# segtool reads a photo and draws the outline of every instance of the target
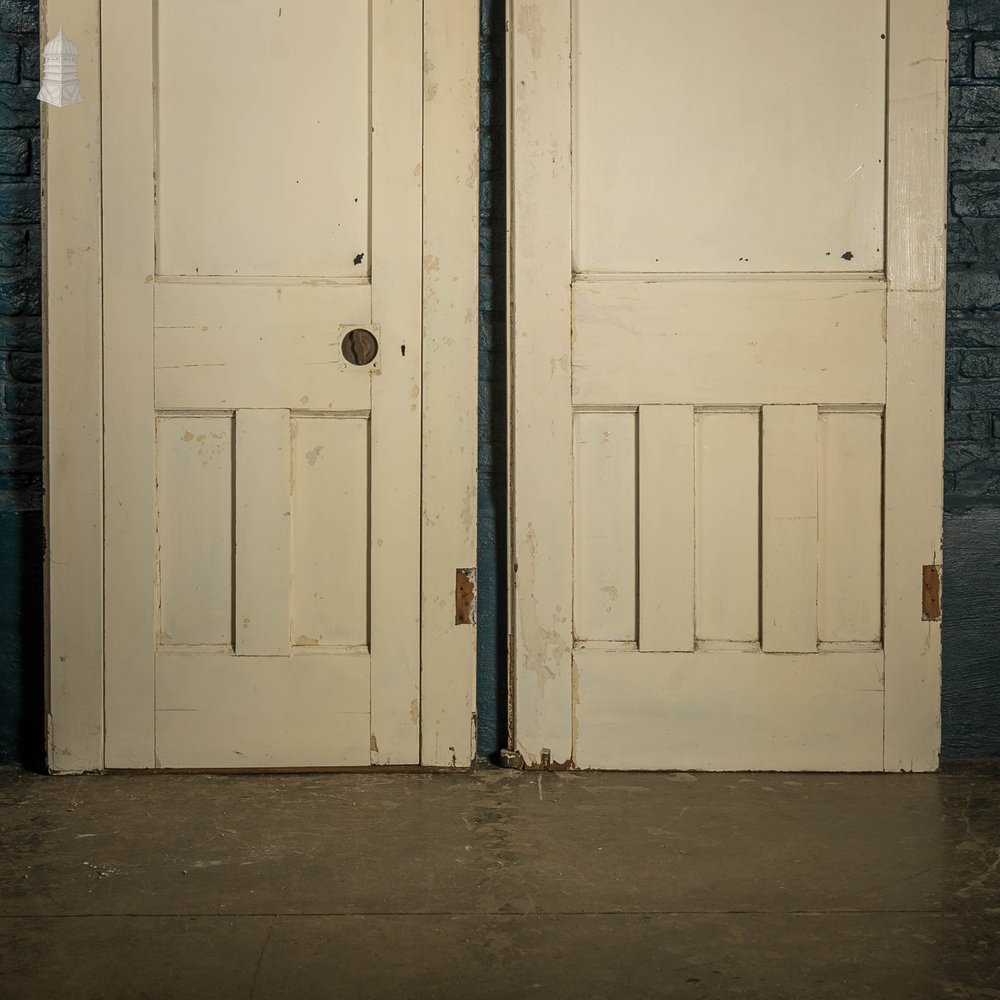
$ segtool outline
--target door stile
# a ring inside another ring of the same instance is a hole
[[[100,0],[42,0],[42,36],[47,39],[50,27],[62,25],[80,49],[79,74],[85,101],[65,113],[42,104],[45,309],[44,314],[45,396],[45,444],[44,453],[46,530],[45,566],[47,702],[47,763],[52,772],[77,772],[101,769],[104,762],[104,718],[102,361],[101,150]],[[54,189],[60,193],[57,199],[47,197]]]
[[[476,566],[478,315],[478,5],[464,0],[424,0],[423,312],[423,508],[421,722],[421,763],[427,767],[468,766],[475,757],[475,687],[476,623],[456,623],[456,570]]]
[[[423,35],[423,0],[372,0],[372,315],[382,332],[380,352],[385,361],[379,374],[372,377],[371,593],[380,597],[371,603],[371,764],[411,763],[419,760],[419,723],[411,714],[411,703],[420,697],[420,495],[421,425],[419,407],[422,368],[421,271],[422,237],[421,172],[422,94],[412,81],[422,79],[422,46],[413,43]]]
[[[941,621],[921,621],[922,566],[941,563],[942,553],[945,263],[947,122],[948,8],[947,0],[889,0],[888,136],[887,141],[887,370],[885,444],[885,634],[884,770],[936,770],[940,745]]]
[[[573,550],[573,429],[570,374],[572,169],[569,152],[572,114],[570,53],[571,0],[513,0],[511,12],[511,119],[519,134],[511,152],[511,349],[513,360],[512,473],[514,685],[514,745],[529,765],[538,765],[547,749],[550,761],[562,763],[573,758],[573,666],[572,662]],[[551,156],[536,153],[551,149]]]
[[[105,405],[104,432],[105,484],[114,484],[105,496],[105,766],[112,768],[149,768],[155,766],[155,684],[152,652],[156,644],[153,558],[137,573],[131,555],[148,550],[156,526],[148,515],[155,511],[155,419],[150,402],[153,398],[154,218],[154,5],[152,0],[104,0],[101,13],[102,48],[117,54],[102,69],[102,130],[104,141],[103,188],[117,192],[114,202],[107,202],[104,215],[104,371]]]

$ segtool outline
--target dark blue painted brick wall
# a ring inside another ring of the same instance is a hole
[[[505,29],[503,0],[481,0],[480,56],[481,60],[481,113],[480,154],[481,179],[479,348],[480,352],[479,435],[479,491],[477,705],[479,755],[490,756],[506,745],[506,631],[506,392],[505,273],[505,89],[504,85]]]
[[[945,522],[942,721],[944,753],[949,756],[1000,755],[1000,0],[951,0],[951,25],[948,273],[946,376]]]
[[[995,497],[1000,504],[1000,253],[1000,4],[991,0],[966,0],[952,3],[952,22],[949,169],[950,193],[947,367],[948,377],[948,410],[946,420],[945,494],[951,497]]]
[[[0,0],[0,762],[38,763],[42,754],[43,705],[42,487],[42,420],[40,298],[40,244],[38,60],[38,0]]]

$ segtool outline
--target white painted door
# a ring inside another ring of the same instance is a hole
[[[946,23],[945,0],[753,0],[543,0],[514,0],[512,20],[515,684],[515,741],[529,764],[570,761],[583,768],[925,769],[937,766],[940,624],[922,618],[922,568],[940,561]]]
[[[423,3],[419,0],[297,0],[212,3],[195,0],[107,0],[102,5],[105,387],[105,764],[110,767],[281,767],[420,763]],[[446,756],[467,765],[469,715],[462,711],[463,745]],[[468,149],[462,120],[455,122],[453,148]],[[474,224],[463,204],[455,225]],[[465,466],[452,465],[465,495]]]

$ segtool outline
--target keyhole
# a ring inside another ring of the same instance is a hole
[[[348,332],[342,340],[342,352],[345,359],[351,364],[357,366],[366,366],[374,360],[378,352],[378,343],[371,331],[361,328],[357,328]]]

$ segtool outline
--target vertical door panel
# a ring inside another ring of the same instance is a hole
[[[759,412],[719,412],[707,411],[698,414],[696,429],[696,634],[698,639],[732,642],[757,642],[759,635]]]
[[[762,408],[762,648],[772,652],[814,652],[817,643],[817,407],[809,405]]]
[[[159,645],[233,645],[233,430],[231,417],[170,417],[157,420],[157,540],[159,596]]]
[[[644,651],[688,651],[694,648],[694,628],[695,554],[694,411],[690,406],[642,406],[639,410],[639,599],[639,648]]]
[[[289,653],[290,535],[290,431],[288,410],[239,410],[236,414],[235,493],[236,651],[238,655],[261,655],[284,656]]]
[[[361,417],[334,419],[294,417],[292,423],[292,626],[292,642],[299,646],[368,646],[368,565],[368,491],[359,486],[369,482],[369,446],[368,419]]]
[[[819,533],[820,559],[819,592],[819,639],[825,642],[877,642],[881,639],[882,541],[882,428],[880,415],[875,413],[826,412],[821,415],[819,426],[820,482]]]
[[[637,575],[636,548],[636,417],[634,413],[581,413],[576,416],[574,520],[576,590],[574,605],[574,632],[577,640],[603,640],[636,641]]]

